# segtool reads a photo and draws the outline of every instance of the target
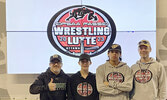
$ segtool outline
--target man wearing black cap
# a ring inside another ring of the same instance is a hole
[[[99,97],[98,94],[96,87],[96,83],[95,76],[93,73],[89,72],[89,67],[91,64],[92,63],[89,55],[87,54],[81,54],[79,58],[79,62],[77,63],[81,66],[81,70],[79,71],[75,74],[71,76],[69,87],[71,89],[69,89],[71,93],[68,94],[71,94],[68,99],[69,100],[98,100]]]
[[[151,46],[149,41],[147,40],[141,40],[138,44],[138,50],[140,57],[140,59],[131,67],[133,71],[134,79],[134,84],[135,90],[134,88],[133,94],[131,100],[165,100],[167,99],[166,82],[166,73],[164,68],[163,65],[158,62],[153,58],[149,56],[149,55],[151,51]]]
[[[54,54],[56,55],[51,56],[50,59],[49,67],[46,72],[40,74],[33,84],[30,87],[30,93],[33,94],[40,94],[40,100],[66,100],[67,92],[67,85],[66,87],[69,78],[63,71],[61,68],[62,66],[62,59],[60,55]]]
[[[107,62],[99,66],[96,70],[96,77],[97,89],[100,95],[99,100],[129,100],[129,92],[131,91],[132,87],[132,80],[133,82],[132,72],[128,65],[125,63],[120,60],[122,60],[121,57],[122,52],[121,50],[121,46],[117,44],[112,44],[110,48],[108,50],[108,54],[109,60],[105,61]]]

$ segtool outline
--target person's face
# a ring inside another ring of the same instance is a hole
[[[87,60],[88,59],[84,59],[82,60],[81,60],[77,63],[81,66],[81,70],[85,70],[88,71],[89,69],[90,64],[91,66],[91,61]]]
[[[60,73],[62,65],[62,61],[61,63],[59,60],[55,60],[52,62],[50,62],[50,69],[53,73],[58,74]]]
[[[117,50],[113,50],[109,52],[108,55],[109,59],[112,61],[119,61],[119,57],[121,57],[121,53]]]
[[[138,50],[141,57],[142,58],[148,58],[149,56],[150,51],[151,53],[151,47],[145,46],[146,45],[143,45],[139,46]]]

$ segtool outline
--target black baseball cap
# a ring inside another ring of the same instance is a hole
[[[91,61],[90,56],[89,55],[84,53],[85,54],[81,54],[79,58],[79,61],[86,59],[89,61]]]
[[[112,44],[110,48],[109,47],[108,52],[116,50],[120,52],[121,54],[121,46],[118,44]]]
[[[62,59],[60,55],[54,54],[56,55],[52,55],[50,58],[50,62],[54,62],[55,60],[59,60],[57,61],[62,62]]]

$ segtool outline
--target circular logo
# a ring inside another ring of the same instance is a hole
[[[142,69],[137,71],[136,70],[135,76],[134,76],[136,81],[140,83],[145,83],[149,82],[152,78],[152,72],[150,70]]]
[[[116,29],[115,24],[111,17],[106,13],[100,9],[95,7],[83,5],[75,5],[77,6],[73,6],[65,8],[56,13],[51,19],[48,25],[47,31],[48,37],[53,47],[62,53],[73,57],[79,57],[81,53],[86,53],[90,55],[91,57],[96,56],[102,53],[107,50],[108,47],[114,42],[116,35]]]
[[[85,97],[91,95],[93,91],[93,89],[91,85],[92,84],[86,83],[88,82],[84,82],[79,84],[78,83],[77,89],[77,93],[80,95]]]
[[[116,72],[112,72],[107,75],[107,80],[110,81],[115,81],[120,83],[124,82],[124,77],[122,73]]]

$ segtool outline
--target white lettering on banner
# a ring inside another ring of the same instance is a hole
[[[80,44],[80,41],[86,40],[86,44],[89,45],[96,45],[96,37],[68,37],[67,40],[68,45],[73,45],[71,44],[76,45]]]
[[[96,35],[101,36],[106,35],[106,36],[110,35],[110,28],[108,27],[93,27],[93,30],[92,27],[54,27],[54,34],[55,36],[60,35],[74,35],[72,36],[76,35],[74,36],[79,35],[77,36],[82,35],[84,35],[84,36],[88,35],[91,36]],[[82,33],[83,31],[83,34]]]

